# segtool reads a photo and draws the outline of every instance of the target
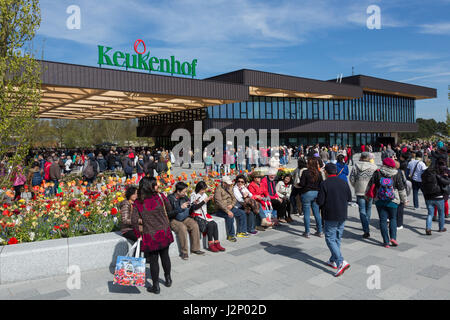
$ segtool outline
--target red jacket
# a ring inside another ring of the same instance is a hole
[[[44,167],[44,174],[45,174],[44,178],[46,181],[50,181],[50,168],[52,164],[51,162],[45,162]]]
[[[260,197],[265,198],[269,197],[267,190],[262,186],[262,182],[259,186],[255,181],[251,182],[247,189],[252,193],[252,198],[259,202],[262,206],[264,211],[266,208],[266,206],[265,201],[262,201],[258,199],[255,198],[258,196],[262,196]]]
[[[264,177],[261,181],[261,187],[265,189],[266,194],[270,197],[271,201],[272,199],[276,199],[279,200],[279,197],[276,191],[276,180],[272,181],[271,186],[271,192],[269,192],[269,181],[268,177]]]

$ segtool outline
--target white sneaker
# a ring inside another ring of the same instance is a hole
[[[397,230],[402,230],[403,228],[403,226],[399,226],[401,227],[397,227]]]
[[[350,264],[344,260],[342,264],[339,267],[336,273],[335,272],[335,277],[338,277],[343,274],[345,270],[347,270],[350,266]]]
[[[326,264],[334,269],[337,269],[338,268],[336,262],[331,262],[329,259],[326,263]]]

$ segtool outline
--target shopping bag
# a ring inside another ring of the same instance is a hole
[[[113,283],[116,284],[126,286],[145,286],[145,258],[140,257],[140,238],[132,247],[126,256],[118,256],[117,259]],[[132,256],[134,248],[136,249],[134,257]]]
[[[271,223],[272,221],[273,213],[273,209],[272,205],[270,201],[266,201],[265,204],[265,208],[267,209],[263,210],[263,211],[266,217],[267,221],[267,222]]]

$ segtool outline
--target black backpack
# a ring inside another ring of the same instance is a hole
[[[442,193],[441,189],[438,184],[437,178],[436,177],[436,173],[434,170],[426,169],[422,174],[421,178],[422,180],[422,189],[424,194],[429,195],[439,195]]]

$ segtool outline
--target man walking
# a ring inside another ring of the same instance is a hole
[[[344,229],[345,221],[347,218],[348,202],[352,202],[352,195],[348,183],[337,177],[337,169],[335,164],[328,163],[325,167],[327,178],[324,182],[321,183],[317,201],[322,210],[322,215],[324,223],[325,240],[327,245],[331,252],[331,256],[327,263],[330,267],[337,269],[335,277],[342,275],[351,265],[343,259],[340,248],[341,241]]]
[[[419,208],[419,201],[418,194],[419,188],[423,193],[422,186],[422,177],[421,179],[422,173],[428,168],[422,160],[422,151],[417,151],[415,156],[415,160],[411,160],[407,168],[408,175],[406,176],[412,181],[414,211]]]

